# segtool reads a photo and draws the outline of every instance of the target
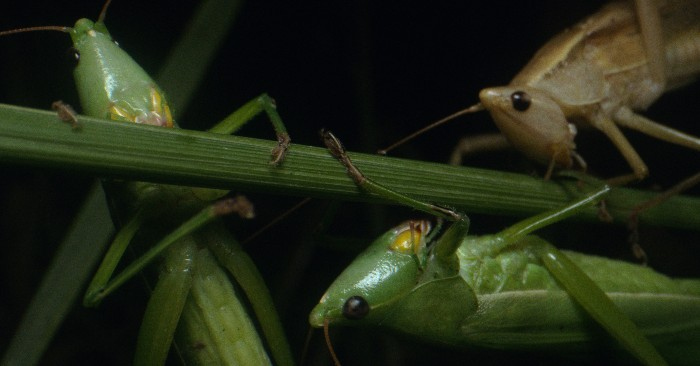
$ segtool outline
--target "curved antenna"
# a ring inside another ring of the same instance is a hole
[[[66,33],[70,32],[70,27],[60,26],[39,26],[35,27],[30,27],[14,29],[12,30],[0,31],[0,36],[3,36],[12,34],[28,32],[37,31],[57,31],[61,32]]]
[[[103,23],[105,16],[106,18],[106,13],[109,6],[111,2],[111,0],[107,0],[103,6],[97,20],[98,23]]]
[[[429,130],[439,126],[460,116],[467,114],[476,112],[481,111],[485,109],[480,102],[465,109],[459,111],[437,121],[432,123],[409,135],[400,140],[395,143],[384,149],[378,150],[378,154],[385,155],[390,151],[420,135]]]
[[[324,320],[324,327],[323,325],[324,334],[328,349],[335,366],[341,366],[341,364],[333,348],[332,343],[330,339],[329,332],[329,319],[327,318],[325,319]]]

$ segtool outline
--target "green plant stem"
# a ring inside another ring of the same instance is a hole
[[[53,112],[0,105],[0,162],[77,171],[102,177],[155,182],[340,200],[388,203],[386,199],[359,190],[340,164],[323,148],[298,145],[292,145],[283,164],[278,167],[269,165],[270,152],[277,142],[179,129],[168,129],[102,120],[80,116],[80,128],[72,129],[68,124],[60,122]],[[355,153],[348,153],[356,165],[377,182],[404,194],[426,201],[455,207],[468,213],[486,213],[503,215],[528,216],[561,206],[579,194],[576,181],[548,181],[524,175]],[[639,216],[641,222],[654,225],[692,229],[700,229],[700,198],[677,196]],[[653,197],[655,193],[616,187],[607,198],[607,209],[617,222],[626,222],[632,207]],[[576,216],[590,220],[597,220],[597,209],[591,208]]]

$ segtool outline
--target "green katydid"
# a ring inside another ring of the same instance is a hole
[[[561,252],[543,239],[529,234],[535,230],[561,220],[601,198],[609,189],[605,187],[565,207],[538,215],[520,222],[494,235],[475,237],[466,237],[469,221],[464,215],[389,192],[397,200],[413,207],[456,222],[437,240],[426,221],[410,221],[393,228],[379,238],[336,279],[310,314],[310,324],[315,327],[335,325],[379,326],[435,343],[456,347],[475,346],[490,348],[520,350],[583,350],[608,341],[593,324],[597,322],[625,349],[645,365],[664,365],[666,357],[672,364],[694,364],[700,358],[698,336],[700,329],[700,280],[674,280],[645,267],[599,257],[570,252]],[[351,162],[337,139],[328,132],[323,137],[332,154],[346,166],[351,177],[364,189],[377,193],[386,192],[385,188],[366,178]]]
[[[252,217],[252,207],[243,197],[224,199],[225,191],[162,185],[140,182],[105,182],[117,216],[127,218],[122,230],[118,233],[87,291],[84,301],[85,306],[95,306],[105,297],[161,254],[167,254],[167,260],[148,306],[139,338],[135,364],[162,364],[166,357],[183,309],[185,322],[193,317],[210,316],[200,312],[208,307],[202,304],[192,305],[198,299],[216,303],[219,308],[229,308],[241,321],[218,330],[240,330],[236,346],[228,348],[239,350],[238,362],[266,364],[269,360],[253,326],[229,285],[211,283],[210,278],[226,278],[223,267],[240,283],[258,317],[276,362],[280,364],[291,364],[291,355],[268,292],[253,264],[231,236],[211,220],[234,211],[245,217]],[[0,32],[0,36],[31,31],[58,31],[70,34],[73,44],[73,55],[77,63],[74,76],[84,113],[95,117],[167,127],[176,127],[164,94],[144,70],[114,43],[103,22],[110,0],[105,3],[97,22],[86,19],[79,19],[73,28],[56,26],[33,27]],[[246,104],[209,131],[217,133],[232,133],[261,112],[265,112],[271,121],[277,134],[278,144],[272,152],[271,164],[276,165],[282,162],[290,140],[272,99],[264,93]],[[126,247],[145,223],[162,230],[174,230],[133,263],[112,279],[112,275]],[[212,351],[222,339],[232,335],[208,333],[210,344],[200,344],[205,334],[199,333],[194,358]],[[68,106],[58,102],[52,106],[59,111],[59,117],[78,127],[75,114]],[[210,317],[219,329],[225,323]]]

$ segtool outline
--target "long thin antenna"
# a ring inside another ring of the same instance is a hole
[[[444,118],[432,123],[425,127],[409,135],[384,149],[378,150],[378,154],[385,155],[391,150],[407,142],[429,130],[439,126],[455,118],[463,115],[480,111],[484,110],[482,103],[478,103],[463,110],[457,112]]]
[[[107,0],[103,6],[97,20],[98,23],[103,23],[104,19],[105,19],[107,10],[111,2],[111,0]]]
[[[341,366],[341,364],[334,350],[330,339],[329,332],[329,319],[327,318],[325,319],[324,320],[324,334],[328,349],[335,366]]]
[[[35,27],[30,27],[14,29],[12,30],[0,31],[0,36],[3,36],[12,34],[28,32],[37,31],[57,31],[61,32],[66,33],[70,31],[70,27],[60,26],[39,26]]]
[[[260,235],[287,217],[306,204],[312,200],[308,197],[303,199],[292,207],[288,209],[273,219],[268,223],[258,230],[240,242],[244,245],[252,241]]]

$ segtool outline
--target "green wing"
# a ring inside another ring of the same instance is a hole
[[[654,349],[655,345],[668,359],[695,360],[700,343],[700,281],[672,279],[645,267],[599,257],[567,252],[566,257],[542,239],[528,235],[516,245],[492,257],[469,256],[469,250],[461,248],[463,275],[474,288],[479,300],[479,310],[464,321],[462,329],[467,343],[496,348],[521,349],[554,349],[564,351],[589,349],[601,342],[615,344],[593,320],[600,324],[627,349],[648,364],[665,364]],[[477,238],[466,242],[464,247],[475,246],[484,248]],[[560,264],[570,257],[569,265]],[[649,344],[645,337],[649,338],[654,345]]]

